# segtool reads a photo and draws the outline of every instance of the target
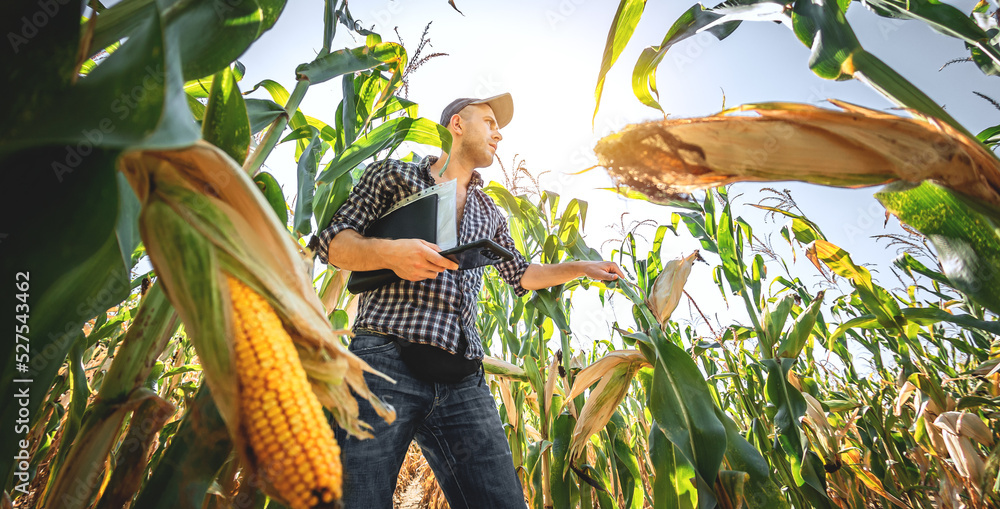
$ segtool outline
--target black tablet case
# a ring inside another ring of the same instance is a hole
[[[405,238],[417,238],[436,244],[437,228],[438,194],[431,194],[408,204],[376,220],[362,233],[365,237],[374,238],[400,239]],[[347,287],[350,292],[355,294],[371,290],[401,279],[391,269],[380,269],[380,270],[352,272]]]

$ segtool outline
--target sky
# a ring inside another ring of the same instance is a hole
[[[494,2],[455,0],[461,15],[444,0],[352,0],[349,5],[354,17],[389,41],[398,42],[395,26],[408,50],[413,51],[427,22],[431,22],[428,52],[449,54],[429,61],[410,77],[408,98],[420,103],[419,115],[437,120],[443,107],[457,97],[483,97],[510,91],[515,105],[514,119],[505,129],[496,155],[509,169],[517,157],[540,179],[541,188],[586,201],[591,205],[585,233],[587,243],[608,256],[623,224],[651,219],[661,224],[669,222],[672,209],[622,198],[601,188],[613,185],[603,169],[571,175],[597,163],[593,150],[597,140],[630,124],[663,118],[661,113],[643,105],[631,94],[631,70],[642,48],[659,44],[671,23],[692,4],[684,2],[649,1],[632,39],[607,78],[600,109],[592,125],[595,85],[607,36],[618,2],[591,0],[550,0]],[[893,107],[885,98],[858,81],[833,82],[816,77],[807,67],[809,50],[782,24],[747,22],[723,42],[706,33],[675,45],[656,73],[661,105],[671,118],[711,115],[726,106],[765,101],[791,101],[822,105],[830,97],[877,109]],[[977,91],[1000,99],[1000,89],[969,62],[939,68],[950,60],[968,56],[962,42],[934,32],[922,23],[880,18],[855,1],[847,15],[862,45],[927,93],[974,133],[1000,122],[1000,112],[971,92]],[[770,187],[790,190],[807,217],[818,223],[830,241],[848,250],[856,262],[870,265],[876,279],[889,288],[902,286],[889,269],[897,251],[871,236],[901,231],[893,217],[884,228],[884,208],[871,196],[879,187],[849,190],[794,183],[770,183]],[[241,86],[246,91],[262,79],[274,79],[290,90],[294,85],[294,67],[313,58],[322,45],[323,21],[321,0],[290,1],[277,24],[239,59],[248,69]],[[745,321],[742,309],[728,309],[712,279],[709,264],[696,264],[686,288],[713,322]],[[777,252],[791,256],[777,232],[785,221],[766,222],[762,212],[748,205],[766,196],[760,184],[736,184],[729,193],[738,196],[733,214],[743,216],[763,239],[770,233]],[[341,87],[339,78],[311,87],[299,109],[332,125]],[[289,143],[270,156],[267,165],[292,199],[295,186],[295,164]],[[688,253],[699,246],[686,235],[675,238],[669,233],[662,254],[665,261]],[[606,336],[606,321],[578,320],[574,312],[574,331],[584,340]],[[356,47],[365,42],[340,25],[333,48]],[[815,281],[815,270],[802,261],[801,249],[793,273]],[[683,323],[692,316],[689,306],[683,301],[673,317]],[[487,181],[503,179],[497,163],[482,172]],[[409,145],[405,148],[422,155],[438,153],[436,148]],[[596,305],[596,296],[587,296],[574,305],[587,310]],[[969,13],[975,0],[948,2]],[[624,305],[606,311],[623,319],[630,314]],[[643,226],[637,233],[651,240],[655,228]],[[268,98],[262,89],[251,96]]]

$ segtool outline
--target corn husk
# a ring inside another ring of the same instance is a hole
[[[619,350],[611,352],[578,373],[567,399],[571,400],[582,393],[593,384],[598,383],[588,397],[580,413],[573,431],[569,449],[571,458],[579,458],[591,436],[604,428],[629,390],[634,375],[641,367],[651,365],[644,355],[637,350]]]
[[[676,308],[684,292],[684,288],[695,260],[700,259],[699,251],[696,250],[686,257],[678,258],[667,263],[654,282],[652,289],[645,303],[663,327],[667,324],[672,313]]]
[[[317,398],[331,411],[340,426],[357,437],[370,437],[367,424],[358,419],[358,407],[354,393],[367,400],[386,421],[394,420],[394,410],[369,391],[363,377],[366,372],[381,375],[344,348],[337,336],[347,331],[333,331],[326,312],[313,287],[309,268],[310,260],[273,213],[260,192],[235,161],[211,144],[202,142],[179,150],[137,151],[124,154],[119,165],[142,204],[139,230],[154,268],[197,351],[206,383],[244,461],[256,467],[240,422],[240,401],[233,357],[233,324],[232,307],[225,274],[238,278],[273,305],[294,342]]]
[[[599,141],[595,148],[599,161],[619,183],[640,191],[654,201],[671,201],[693,191],[743,181],[798,181],[841,187],[863,187],[899,180],[915,183],[932,180],[1000,209],[1000,160],[981,144],[946,124],[911,111],[914,119],[892,115],[839,101],[831,100],[841,111],[794,103],[768,103],[744,105],[709,117],[665,120],[632,125]],[[758,116],[735,116],[736,112],[756,112]]]
[[[992,446],[994,442],[991,432],[978,416],[964,412],[952,412],[943,413],[935,419],[934,425],[943,432],[943,437],[948,453],[954,464],[956,469],[961,476],[972,481],[977,485],[982,483],[984,473],[985,463],[973,441],[986,446]]]

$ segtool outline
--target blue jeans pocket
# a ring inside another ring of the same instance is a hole
[[[348,348],[351,352],[360,357],[368,355],[384,353],[395,348],[395,344],[393,340],[387,337],[361,334],[354,337],[351,342]]]

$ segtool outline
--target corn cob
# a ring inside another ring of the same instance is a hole
[[[261,296],[234,277],[227,276],[233,305],[234,346],[241,405],[241,418],[246,435],[264,477],[270,483],[291,509],[313,508],[323,503],[322,507],[334,507],[341,496],[341,477],[340,450],[318,400],[311,388],[292,340],[271,305]]]

